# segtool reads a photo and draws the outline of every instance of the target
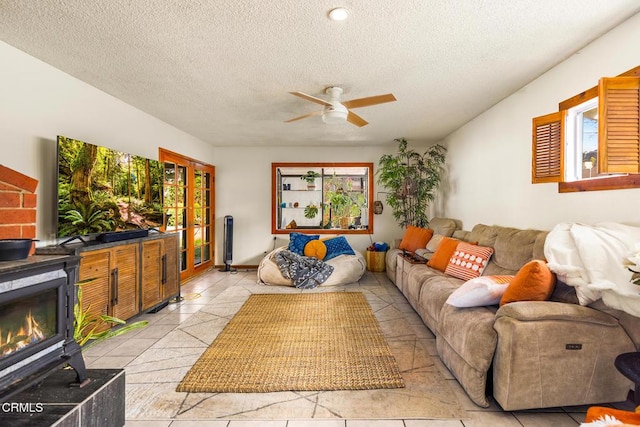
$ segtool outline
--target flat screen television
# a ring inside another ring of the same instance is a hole
[[[57,191],[57,216],[58,220],[57,233],[58,238],[88,235],[139,229],[157,228],[163,225],[163,165],[158,161],[118,151],[58,135],[57,142],[57,158],[58,168]]]

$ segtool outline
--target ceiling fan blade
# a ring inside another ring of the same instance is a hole
[[[292,119],[286,120],[285,123],[288,123],[296,121],[310,117],[316,116],[322,114],[322,111],[315,111],[310,113],[309,113],[302,116],[296,117]]]
[[[328,102],[322,99],[300,92],[288,92],[291,94],[315,103],[325,106],[329,106],[332,105]]]
[[[391,94],[384,94],[386,95],[381,95],[369,97],[350,100],[342,103],[346,107],[350,109],[353,108],[359,108],[378,104],[396,101],[395,95]]]
[[[348,111],[347,121],[359,127],[362,127],[368,124],[368,122],[358,115],[352,112],[352,111]]]

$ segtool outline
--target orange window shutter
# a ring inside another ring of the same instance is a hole
[[[562,182],[564,177],[564,133],[565,109],[558,112],[534,118],[533,121],[532,144],[532,183]]]
[[[598,157],[599,173],[640,173],[640,77],[616,77],[614,78],[602,78],[599,83],[598,92],[599,100]]]

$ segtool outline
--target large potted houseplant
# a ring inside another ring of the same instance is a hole
[[[387,203],[391,208],[395,218],[401,227],[409,225],[420,227],[426,227],[429,221],[427,212],[430,202],[434,200],[436,190],[441,180],[445,158],[446,148],[439,144],[431,146],[422,154],[408,147],[406,138],[395,139],[398,144],[398,153],[383,155],[379,161],[379,167],[376,173],[377,177],[377,183],[388,190],[386,198]]]

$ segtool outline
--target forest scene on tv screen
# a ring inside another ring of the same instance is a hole
[[[134,229],[158,227],[162,225],[163,191],[163,168],[160,162],[72,139],[58,136],[58,237],[75,236]]]

